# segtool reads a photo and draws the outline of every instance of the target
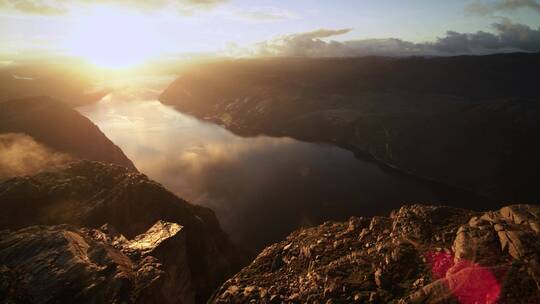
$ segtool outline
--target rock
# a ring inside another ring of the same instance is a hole
[[[123,167],[98,162],[78,161],[66,165],[58,169],[28,177],[14,178],[0,183],[0,229],[9,229],[14,230],[35,225],[49,225],[68,224],[78,227],[101,228],[107,232],[98,237],[115,246],[134,246],[134,250],[140,254],[148,251],[153,256],[160,259],[168,272],[172,272],[189,269],[189,282],[195,291],[195,297],[198,302],[206,300],[217,286],[236,271],[244,261],[243,254],[232,244],[227,236],[221,229],[213,212],[206,208],[189,204],[145,176]],[[168,241],[161,243],[161,239],[178,233],[187,245],[178,248],[186,248],[185,252],[176,250]],[[177,276],[180,281],[188,281],[183,275]],[[164,222],[177,223],[165,226]],[[138,237],[150,229],[150,232]],[[188,258],[181,258],[184,253]],[[128,238],[135,241],[127,242]]]
[[[352,231],[360,230],[360,225],[351,230],[351,222],[325,224],[293,233],[284,241],[268,247],[249,265],[224,284],[211,299],[209,303],[244,303],[250,299],[240,294],[230,294],[227,290],[237,282],[271,291],[282,299],[291,299],[300,303],[325,303],[329,301],[347,303],[358,301],[362,303],[484,303],[535,303],[540,302],[540,236],[529,224],[537,220],[540,207],[529,205],[512,205],[496,211],[481,213],[461,209],[439,206],[410,205],[393,212],[390,217],[376,217],[367,222],[362,238],[350,236]],[[282,250],[286,248],[317,248],[317,255],[293,255],[292,250]],[[276,257],[290,262],[283,265],[279,271],[273,271],[271,266]],[[435,235],[447,236],[436,241]],[[337,240],[341,246],[332,246]],[[511,244],[516,250],[508,250]]]
[[[0,296],[1,302],[59,303],[195,303],[195,294],[190,281],[190,270],[187,266],[186,243],[178,224],[158,222],[147,232],[121,245],[114,245],[104,231],[94,229],[78,228],[69,225],[51,226],[34,226],[15,231],[5,230],[0,232],[0,290],[4,291]],[[155,242],[145,242],[143,247],[133,246],[140,244],[144,240],[159,240]],[[172,262],[177,266],[166,265]],[[173,228],[174,232],[166,227]]]
[[[386,288],[389,282],[388,281],[386,277],[386,275],[381,268],[379,268],[375,270],[374,276],[374,280],[376,284],[379,288]]]

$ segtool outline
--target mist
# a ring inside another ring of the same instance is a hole
[[[31,137],[27,135],[18,133],[9,133],[5,134],[0,134],[0,179],[10,178],[15,176],[32,175],[44,170],[54,168],[72,160],[72,157],[66,154],[57,152],[37,142]]]

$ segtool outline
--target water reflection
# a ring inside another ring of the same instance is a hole
[[[152,86],[141,89],[126,87],[107,96],[100,103],[78,109],[97,124],[109,138],[119,145],[140,170],[186,200],[213,208],[224,228],[234,240],[254,250],[278,240],[300,226],[314,225],[326,220],[343,220],[352,215],[370,216],[376,214],[383,214],[405,203],[422,202],[450,202],[463,199],[424,183],[385,171],[373,163],[356,159],[352,153],[333,146],[300,142],[289,138],[274,138],[262,136],[251,138],[239,137],[218,126],[201,121],[163,105],[155,99],[160,92],[159,81]],[[167,84],[168,79],[161,79]]]

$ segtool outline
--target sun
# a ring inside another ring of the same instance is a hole
[[[158,30],[156,30],[151,18],[134,12],[129,12],[108,7],[96,7],[88,14],[75,17],[64,47],[68,54],[85,59],[98,66],[110,68],[122,68],[129,67],[143,63],[149,59],[157,57],[163,52],[164,42]]]

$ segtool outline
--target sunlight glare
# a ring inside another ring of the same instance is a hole
[[[144,63],[145,61],[159,56],[163,51],[166,41],[160,36],[159,31],[154,30],[154,26],[151,18],[157,16],[146,16],[133,12],[122,11],[108,7],[96,7],[88,14],[74,18],[74,23],[65,45],[67,52],[74,56],[81,57],[98,66],[110,68],[124,68]]]

